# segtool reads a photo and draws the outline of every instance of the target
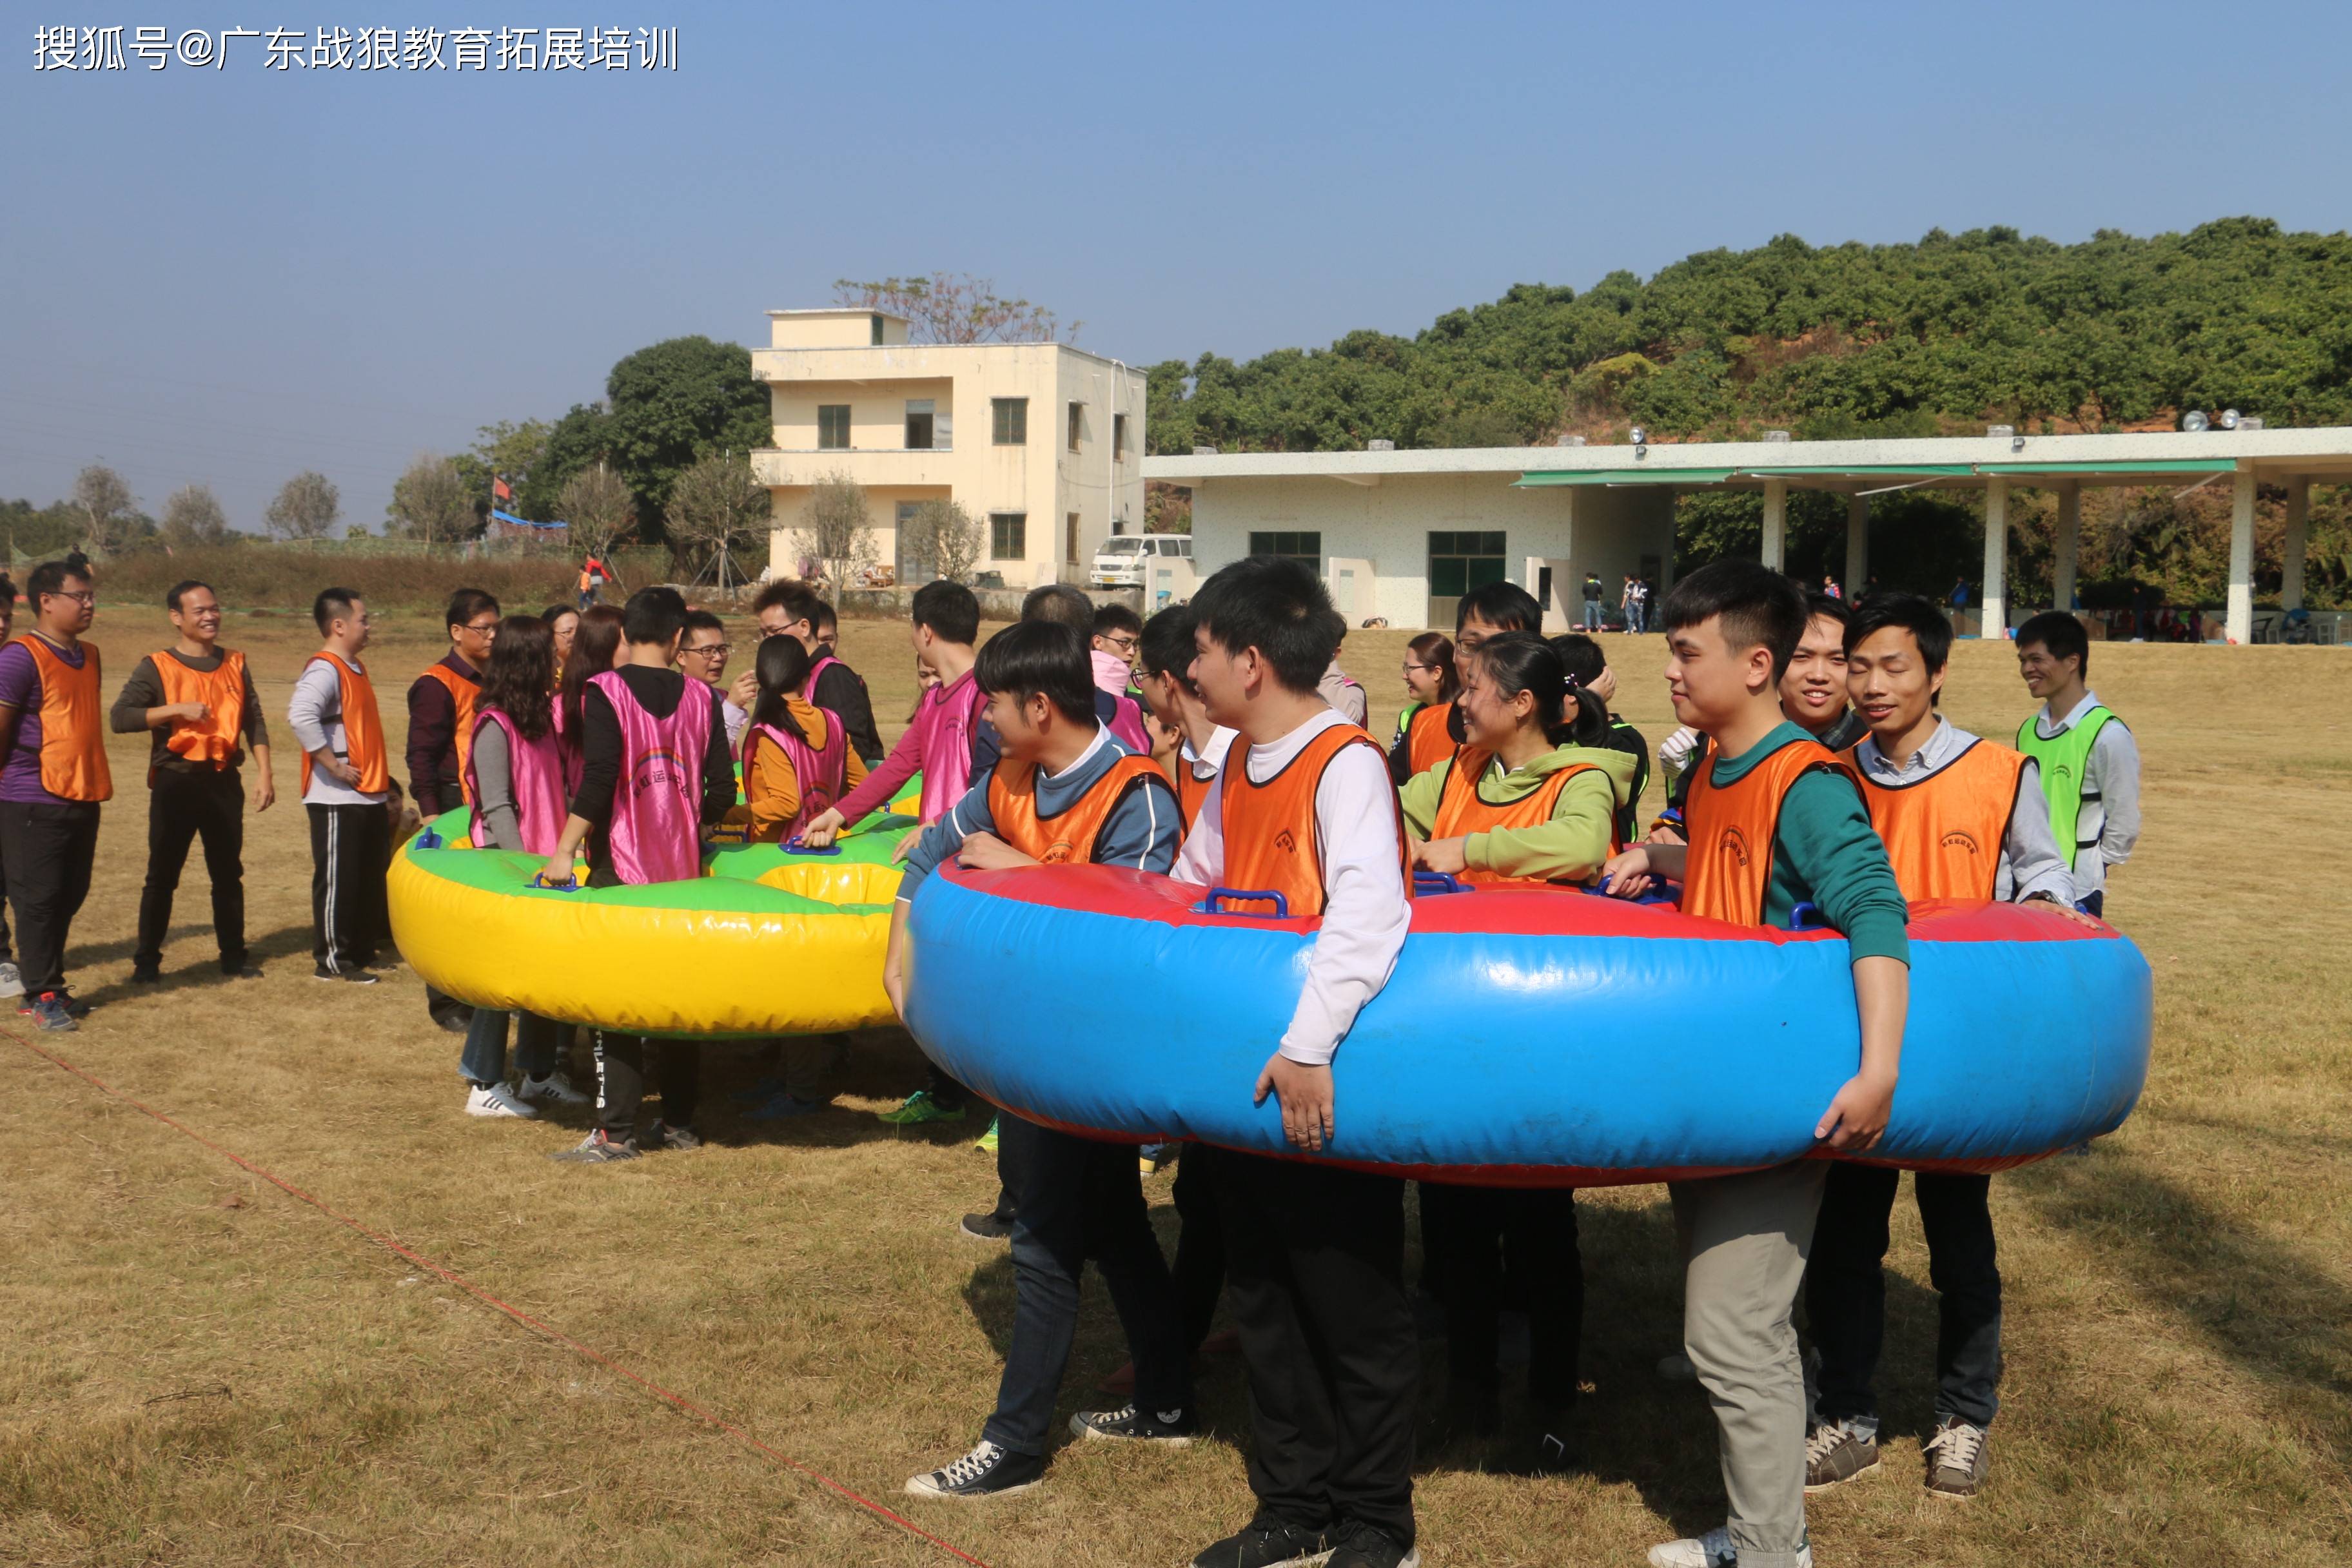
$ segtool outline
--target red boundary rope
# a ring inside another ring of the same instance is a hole
[[[16,1033],[1,1028],[0,1033],[61,1069],[167,1126],[397,1256],[434,1274],[508,1317],[630,1381],[656,1397],[730,1436],[781,1464],[805,1476],[862,1509],[976,1568],[989,1568],[984,1562],[894,1511],[761,1440],[751,1432],[625,1366],[542,1321],[502,1300],[457,1273],[334,1209],[317,1197]]]

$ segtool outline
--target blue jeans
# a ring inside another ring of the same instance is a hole
[[[1045,1129],[1005,1110],[999,1121],[1000,1147],[1018,1184],[1011,1247],[1016,1294],[1013,1328],[995,1409],[983,1428],[983,1438],[1013,1452],[1042,1457],[1047,1450],[1054,1410],[1073,1342],[1078,1313],[1081,1269],[1090,1258],[1100,1269],[1125,1331],[1135,1365],[1135,1405],[1145,1413],[1191,1409],[1189,1352],[1169,1271],[1149,1221],[1134,1144],[1102,1142]]]
[[[474,1011],[457,1070],[471,1082],[487,1085],[503,1082],[507,1076],[509,1013],[478,1007]],[[513,1016],[517,1018],[515,1059],[518,1070],[526,1077],[546,1077],[555,1067],[562,1026],[526,1012]]]
[[[1602,613],[1599,600],[1585,600],[1583,604],[1583,613],[1582,630],[1596,631],[1601,629]]]

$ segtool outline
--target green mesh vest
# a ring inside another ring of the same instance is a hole
[[[2036,719],[2031,716],[2020,726],[2015,747],[2034,761],[2049,806],[2053,837],[2066,855],[2071,870],[2084,850],[2095,847],[2096,838],[2084,842],[2077,837],[2087,761],[2099,733],[2116,716],[2103,705],[2095,705],[2080,721],[2054,737],[2043,738],[2038,733]]]

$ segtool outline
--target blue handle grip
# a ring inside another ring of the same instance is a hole
[[[1825,929],[1827,924],[1817,907],[1811,901],[1801,901],[1793,906],[1789,915],[1788,929],[1794,931]]]
[[[1269,889],[1244,889],[1219,886],[1212,889],[1205,900],[1192,907],[1195,913],[1227,913],[1251,918],[1288,919],[1286,899],[1280,892]],[[1219,910],[1220,900],[1255,901],[1271,901],[1276,907],[1271,916],[1259,911],[1238,910]]]
[[[422,849],[434,849],[443,847],[446,842],[438,833],[429,826],[420,829],[413,837],[414,847]]]
[[[816,847],[806,846],[799,836],[795,835],[782,845],[783,851],[789,854],[809,856],[838,856],[843,852],[838,843],[829,847]]]
[[[1475,891],[1474,887],[1460,880],[1456,875],[1425,870],[1416,870],[1413,874],[1413,890],[1417,896],[1439,896]]]
[[[572,892],[580,890],[581,885],[576,875],[572,876],[559,883],[547,882],[542,872],[534,874],[530,884],[536,888],[562,892]]]

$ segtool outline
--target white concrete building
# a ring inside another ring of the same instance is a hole
[[[1103,539],[1142,530],[1145,374],[1109,359],[1057,343],[912,344],[905,318],[865,309],[770,310],[772,345],[752,352],[752,374],[770,387],[774,445],[752,453],[753,472],[772,495],[771,572],[797,575],[804,552],[799,533],[811,489],[821,478],[845,473],[865,490],[879,566],[900,584],[929,581],[931,563],[908,558],[898,526],[924,500],[953,499],[988,531],[977,570],[1020,589],[1059,581],[1082,582]]]
[[[1729,488],[1762,492],[1764,562],[1781,565],[1786,495],[1794,488],[1834,491],[1849,497],[1845,582],[1867,578],[1867,500],[1874,493],[1923,487],[1981,489],[1990,521],[1980,590],[1986,625],[2020,622],[2005,591],[2008,499],[2015,489],[2051,489],[2059,498],[2055,600],[2073,602],[2081,492],[2085,487],[2229,484],[2234,501],[2227,626],[2233,641],[2251,641],[2256,484],[2284,485],[2288,497],[2283,605],[2301,605],[2310,484],[2352,482],[2352,427],[2266,430],[2248,422],[2232,430],[2021,437],[1998,428],[1982,437],[1264,454],[1199,453],[1147,459],[1144,478],[1192,487],[1195,566],[1202,575],[1249,553],[1286,553],[1314,561],[1352,625],[1377,615],[1402,627],[1452,626],[1454,599],[1467,586],[1500,576],[1522,584],[1545,603],[1548,630],[1572,623],[1584,572],[1598,572],[1612,605],[1625,573],[1649,576],[1663,593],[1672,581],[1675,491]]]

